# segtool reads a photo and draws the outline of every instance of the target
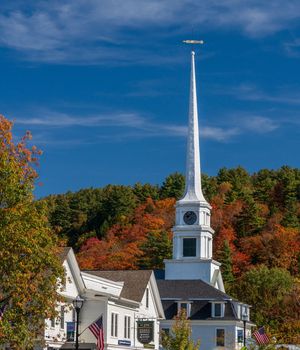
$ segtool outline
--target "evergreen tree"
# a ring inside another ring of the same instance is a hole
[[[139,201],[141,203],[145,202],[147,198],[151,198],[154,200],[158,200],[159,198],[159,187],[156,185],[153,186],[153,185],[146,183],[147,184],[142,184],[138,182],[138,183],[135,184],[133,188],[133,192]]]
[[[170,198],[174,198],[177,200],[181,198],[183,196],[185,184],[185,177],[181,174],[177,172],[175,172],[167,177],[163,183],[160,190],[160,197],[161,199]]]
[[[252,236],[259,232],[263,227],[265,223],[265,219],[262,215],[259,207],[252,197],[247,197],[244,201],[243,207],[237,218],[235,225],[235,229],[237,233],[237,237],[239,238],[248,236]]]
[[[226,167],[220,169],[218,173],[217,178],[218,184],[225,182],[230,183],[232,187],[231,186],[231,191],[228,192],[226,196],[226,201],[229,203],[237,199],[243,198],[248,196],[252,194],[251,178],[247,171],[243,168],[239,166],[239,167],[231,169],[227,169]]]
[[[225,240],[224,243],[223,249],[220,255],[220,262],[222,263],[221,267],[222,275],[225,287],[225,289],[226,289],[228,293],[231,289],[235,280],[233,275],[232,262],[232,255],[230,246],[228,240]]]
[[[144,253],[140,260],[139,267],[143,269],[164,269],[164,262],[163,264],[164,259],[171,259],[172,255],[172,239],[167,231],[161,230],[151,231],[147,233],[146,240],[141,247],[141,249]]]

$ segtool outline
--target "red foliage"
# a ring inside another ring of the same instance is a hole
[[[132,217],[127,223],[113,225],[108,231],[106,237],[100,240],[97,238],[89,238],[81,248],[77,256],[81,269],[121,270],[124,269],[137,269],[137,265],[138,261],[143,254],[141,246],[147,238],[147,234],[152,231],[165,230],[170,230],[173,224],[174,218],[174,208],[175,200],[171,199],[156,201],[148,199],[145,203],[137,207]]]
[[[270,268],[273,267],[278,267],[287,269],[294,274],[298,272],[298,259],[300,248],[300,232],[296,229],[290,228],[286,228],[278,224],[267,227],[269,228],[259,235],[245,238],[241,240],[241,245],[243,252],[247,253],[251,258],[253,264],[263,264]]]

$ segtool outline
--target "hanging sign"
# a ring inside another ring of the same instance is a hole
[[[144,344],[148,344],[153,341],[154,337],[154,321],[137,321],[137,338],[140,343]]]
[[[66,322],[67,324],[67,341],[74,341],[75,335],[75,322]]]

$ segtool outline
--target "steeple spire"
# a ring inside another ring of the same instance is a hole
[[[183,198],[178,202],[187,201],[197,201],[206,202],[202,192],[200,162],[199,139],[198,119],[197,100],[196,82],[195,65],[195,53],[193,50],[191,53],[191,67],[190,88],[189,111],[188,137],[187,142],[186,176],[186,181],[185,192]]]
[[[201,279],[224,291],[224,287],[220,270],[220,264],[212,259],[213,238],[214,230],[210,227],[211,207],[202,194],[201,182],[199,137],[196,84],[195,65],[195,54],[193,50],[191,53],[191,67],[190,90],[188,132],[186,174],[186,184],[184,197],[176,202],[176,210],[175,225],[172,230],[173,232],[173,250],[172,259],[165,260],[165,279]],[[203,41],[190,40],[186,40],[185,43],[190,44],[203,44]]]

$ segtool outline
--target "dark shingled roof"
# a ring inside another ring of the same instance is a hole
[[[84,271],[90,274],[110,280],[117,282],[125,282],[120,296],[123,298],[131,300],[138,302],[141,302],[146,288],[152,273],[152,270],[120,270],[116,271]]]
[[[157,283],[160,295],[162,299],[174,299],[191,300],[195,299],[203,298],[207,300],[225,300],[232,299],[231,297],[203,281],[201,280],[159,280],[158,278]]]
[[[211,318],[211,307],[212,307],[211,303],[206,300],[196,300],[191,303],[191,308],[190,315],[189,319],[194,320],[215,320],[216,318]],[[163,300],[162,303],[166,319],[172,319],[176,316],[178,311],[178,307],[177,303],[171,300]],[[233,306],[229,300],[225,305],[225,312],[224,316],[219,320],[236,320],[238,319],[233,309]]]
[[[191,301],[190,320],[203,320],[216,319],[211,317],[211,305],[210,301],[221,301],[225,302],[225,313],[221,320],[236,320],[238,319],[235,313],[231,302],[232,298],[226,294],[201,280],[162,280],[158,279],[157,283],[166,319],[172,319],[177,315],[178,309],[177,301]]]

